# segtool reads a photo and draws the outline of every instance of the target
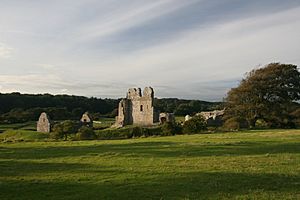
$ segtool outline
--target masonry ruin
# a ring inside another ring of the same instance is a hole
[[[217,110],[205,112],[201,112],[196,114],[196,116],[202,116],[206,121],[208,126],[221,126],[223,124],[223,120],[222,118],[225,112],[225,109],[221,110]],[[190,115],[186,115],[185,117],[185,121],[187,121],[191,119],[192,117]]]
[[[48,115],[46,115],[48,114],[44,112],[42,113],[41,114],[37,123],[37,131],[39,132],[46,133],[50,133],[51,131],[51,121]]]
[[[163,124],[167,122],[170,122],[174,124],[175,122],[175,117],[174,113],[160,113],[159,118],[160,125],[161,124]]]
[[[140,88],[131,88],[128,90],[126,98],[122,99],[119,104],[118,111],[118,115],[116,118],[116,122],[114,126],[115,127],[122,127],[128,125],[153,126],[154,124],[159,122],[159,112],[157,112],[154,108],[153,104],[154,98],[154,91],[152,87],[146,87],[143,92],[143,96]]]
[[[85,112],[82,116],[81,121],[80,119],[81,125],[82,125],[90,127],[93,127],[93,120],[89,113],[87,112]]]

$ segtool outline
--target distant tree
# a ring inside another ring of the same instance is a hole
[[[189,120],[184,123],[182,132],[186,134],[196,133],[200,133],[202,131],[207,129],[207,124],[205,120],[202,116],[198,115],[200,116],[195,116],[193,117]]]
[[[72,111],[72,117],[77,118],[75,119],[80,119],[80,118],[85,111],[86,113],[86,111],[82,109],[84,108],[77,107],[79,108],[74,108]]]
[[[69,135],[77,133],[78,129],[78,124],[74,123],[76,122],[69,120],[67,120],[55,125],[54,124],[53,130],[53,134],[52,132],[51,136],[56,139],[64,138],[66,141]]]
[[[248,73],[237,88],[233,88],[229,91],[225,100],[226,102],[226,109],[224,119],[227,120],[234,118],[245,119],[251,127],[254,127],[258,119],[262,119],[272,127],[287,127],[292,126],[292,121],[291,112],[299,105],[297,102],[300,98],[300,74],[296,65],[275,63],[272,63],[262,68],[255,69]]]
[[[175,114],[181,116],[182,116],[193,113],[194,111],[193,107],[189,104],[180,104],[175,110]]]

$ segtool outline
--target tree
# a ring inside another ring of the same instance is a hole
[[[78,126],[75,122],[70,120],[67,120],[55,125],[54,124],[53,133],[51,135],[53,138],[58,139],[63,138],[63,136],[66,141],[68,137],[68,136],[72,134],[75,134],[78,130]]]
[[[170,122],[166,122],[162,125],[161,130],[161,135],[165,136],[169,136],[177,134],[180,134],[182,130],[181,129],[181,125],[180,125],[176,123]]]
[[[198,115],[193,117],[189,120],[184,123],[183,128],[183,133],[188,134],[194,133],[198,133],[202,131],[207,129],[207,124],[205,120],[202,116]]]
[[[50,137],[54,139],[59,139],[63,138],[64,134],[63,130],[63,126],[60,122],[59,124],[55,124],[53,128],[53,132],[50,133]]]
[[[176,108],[175,113],[176,115],[180,115],[183,116],[189,114],[191,114],[193,111],[193,107],[191,105],[187,104],[181,104]]]
[[[67,136],[71,134],[75,134],[77,132],[78,128],[75,122],[70,120],[67,120],[62,123],[63,128],[63,132],[65,136],[65,139],[67,139]]]
[[[275,63],[272,63],[262,68],[255,69],[248,73],[244,79],[242,80],[237,88],[233,88],[229,91],[225,100],[226,102],[226,110],[224,119],[236,118],[245,119],[251,127],[254,127],[257,120],[262,119],[272,127],[286,127],[291,126],[292,119],[290,113],[299,105],[297,102],[300,98],[300,73],[295,65]]]

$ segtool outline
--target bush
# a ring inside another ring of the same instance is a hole
[[[80,125],[75,122],[70,120],[66,120],[58,124],[55,124],[53,128],[53,132],[50,135],[51,138],[56,139],[60,139],[64,138],[65,140],[67,139],[69,135],[74,134],[78,131],[79,126]]]
[[[224,124],[223,127],[225,130],[234,131],[240,130],[242,128],[248,128],[249,126],[246,120],[238,117],[234,117],[227,119]]]
[[[81,140],[91,140],[96,138],[96,136],[93,129],[89,127],[83,126],[78,130],[78,133],[76,135],[76,139]]]
[[[188,134],[194,133],[198,133],[204,130],[207,130],[207,125],[205,119],[201,116],[194,116],[189,120],[184,123],[183,128],[183,133]]]
[[[258,119],[255,124],[255,127],[260,128],[269,128],[269,127],[268,123],[264,120],[262,119]]]
[[[167,122],[163,124],[161,128],[161,135],[164,136],[169,136],[177,134],[179,134],[183,131],[180,129],[182,129],[180,125],[175,123],[169,122]]]
[[[134,128],[130,129],[130,133],[131,137],[136,138],[134,137],[139,137],[143,135],[143,129],[140,127],[132,127]]]
[[[120,129],[110,128],[102,130],[96,130],[95,132],[97,136],[98,139],[127,139],[137,137],[147,137],[152,136],[161,135],[162,130],[161,126],[149,127],[143,127],[129,126],[125,126],[127,127],[119,128]]]
[[[293,112],[291,114],[293,118],[293,123],[296,125],[294,126],[300,128],[300,108],[297,109]]]
[[[55,124],[52,130],[54,131],[50,133],[50,138],[55,139],[62,139],[64,135],[63,131],[63,127],[62,124]]]
[[[98,139],[125,139],[132,138],[132,127],[128,128],[129,127],[126,127],[118,129],[111,128],[100,130],[96,130],[96,135]]]

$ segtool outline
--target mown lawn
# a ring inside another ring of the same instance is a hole
[[[0,144],[0,199],[28,199],[32,200],[61,199],[195,199],[300,199],[300,130],[270,130],[268,131],[254,131],[220,134],[191,135],[123,140],[75,142],[27,142]]]

